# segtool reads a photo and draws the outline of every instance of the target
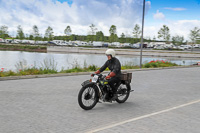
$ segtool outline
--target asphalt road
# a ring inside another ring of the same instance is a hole
[[[127,102],[123,104],[113,103],[98,103],[95,108],[89,111],[82,110],[79,106],[77,100],[77,96],[82,82],[90,77],[89,75],[41,78],[32,79],[14,80],[0,81],[0,133],[81,133],[86,132],[115,133],[195,133],[199,133],[200,129],[200,115],[199,111],[200,107],[200,67],[193,68],[165,69],[161,70],[139,71],[133,72],[133,77],[131,85],[134,90],[131,94]]]

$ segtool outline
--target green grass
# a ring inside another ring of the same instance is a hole
[[[21,50],[26,51],[31,50],[29,51],[38,50],[47,50],[47,47],[45,46],[40,46],[26,45],[15,45],[17,44],[13,45],[10,45],[0,44],[0,49],[11,50]]]
[[[100,69],[99,68],[99,67],[95,65],[89,65],[87,68],[87,65],[84,61],[84,65],[83,69],[78,63],[75,63],[71,69],[63,70],[59,71],[56,69],[57,65],[54,60],[50,59],[50,60],[45,59],[42,65],[43,66],[39,68],[35,67],[36,65],[29,67],[25,64],[27,64],[26,61],[21,61],[15,65],[17,69],[17,72],[11,71],[12,70],[6,71],[4,71],[4,68],[0,68],[0,77],[15,76],[32,75],[50,74],[65,73],[69,73],[86,72],[94,72]],[[178,66],[177,64],[166,61],[160,60],[162,61],[158,60],[157,61],[153,61],[143,64],[142,68],[150,68],[167,67]],[[139,66],[137,66],[130,62],[127,62],[121,66],[122,71],[123,70],[130,69],[139,69]],[[108,69],[109,68],[105,69],[108,70]]]
[[[127,62],[121,66],[121,70],[132,69],[139,69],[139,66],[133,65],[135,64],[131,62]]]

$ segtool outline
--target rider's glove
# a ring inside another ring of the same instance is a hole
[[[106,80],[110,79],[110,78],[115,76],[116,74],[113,72],[111,72],[108,76],[107,75],[105,79],[108,79]]]
[[[91,74],[92,78],[95,74],[100,74],[101,73],[98,69],[94,74]]]
[[[109,75],[104,78],[107,80],[111,78],[111,77]]]

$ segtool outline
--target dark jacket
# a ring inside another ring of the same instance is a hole
[[[118,59],[114,57],[112,58],[111,59],[106,61],[104,65],[98,70],[101,72],[102,72],[108,67],[110,71],[115,73],[117,78],[118,76],[120,79],[121,71],[121,65]]]

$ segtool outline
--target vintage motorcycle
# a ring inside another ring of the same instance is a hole
[[[93,108],[97,103],[98,102],[110,102],[115,101],[119,103],[124,103],[128,98],[132,90],[131,89],[130,83],[132,78],[132,73],[124,73],[122,74],[121,75],[121,80],[120,82],[115,84],[115,86],[117,89],[115,97],[113,97],[114,95],[111,88],[108,83],[108,80],[105,79],[106,76],[101,74],[94,74],[94,77],[93,75],[92,79],[84,81],[81,85],[82,85],[82,87],[79,92],[78,97],[78,102],[81,108],[85,110],[89,110]]]

